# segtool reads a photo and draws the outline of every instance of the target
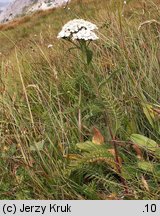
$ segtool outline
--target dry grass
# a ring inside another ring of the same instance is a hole
[[[0,194],[2,199],[111,199],[148,199],[159,199],[159,189],[160,177],[159,154],[147,148],[133,144],[132,134],[139,134],[151,139],[149,143],[154,141],[159,145],[160,141],[159,100],[160,91],[159,39],[160,30],[159,19],[159,2],[149,0],[140,2],[135,0],[130,1],[124,6],[122,1],[104,0],[99,1],[91,0],[90,1],[74,2],[70,5],[70,10],[62,8],[53,11],[39,12],[31,17],[26,17],[8,24],[0,32],[0,60],[1,64],[0,73],[0,134],[1,142],[0,167],[1,171],[0,182]],[[63,25],[69,20],[75,18],[83,18],[98,24],[100,40],[91,44],[90,49],[94,52],[92,64],[88,66],[84,65],[80,51],[73,49],[71,44],[57,39],[57,35]],[[77,144],[81,141],[88,141],[93,139],[92,128],[98,128],[104,138],[105,142],[102,146],[97,147],[93,143]],[[112,148],[116,145],[122,165],[117,168],[117,163],[114,162],[115,152]],[[48,44],[53,44],[52,48],[48,50]],[[89,144],[89,149],[81,150]]]

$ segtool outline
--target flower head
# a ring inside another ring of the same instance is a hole
[[[94,30],[98,29],[96,25],[90,22],[86,21],[82,19],[74,19],[65,24],[62,29],[59,33],[57,38],[66,38],[74,40],[84,40],[86,41],[91,40],[95,40],[99,39],[97,35],[94,32]]]

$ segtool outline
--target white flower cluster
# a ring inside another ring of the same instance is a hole
[[[86,41],[91,40],[95,40],[99,39],[97,35],[94,32],[94,30],[98,29],[96,25],[90,22],[86,21],[82,19],[74,19],[65,24],[62,29],[60,33],[59,33],[57,38],[68,38],[74,40],[84,40]]]

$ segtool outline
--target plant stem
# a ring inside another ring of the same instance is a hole
[[[129,192],[128,193],[128,188],[127,184],[125,180],[122,176],[121,165],[119,159],[119,155],[116,141],[116,137],[114,136],[110,127],[109,126],[109,130],[112,140],[115,153],[115,157],[116,167],[118,172],[120,176],[120,178],[125,190],[125,193],[128,194]]]

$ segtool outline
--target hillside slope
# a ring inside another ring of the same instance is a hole
[[[0,22],[6,22],[11,20],[17,17],[28,14],[35,11],[41,10],[45,10],[61,6],[64,4],[65,4],[69,1],[67,0],[15,0],[9,4],[6,9],[4,9],[2,13],[0,15]]]

